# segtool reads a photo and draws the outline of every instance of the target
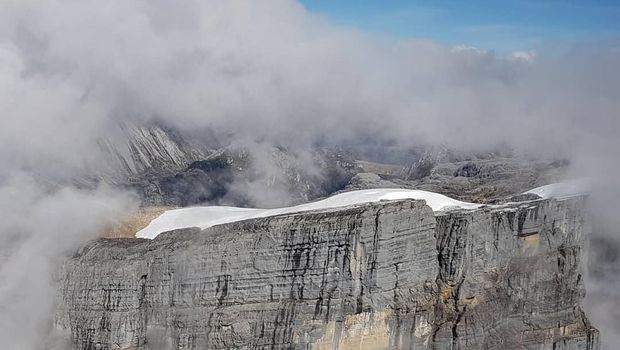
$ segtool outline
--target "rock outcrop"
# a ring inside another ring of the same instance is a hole
[[[107,139],[99,140],[102,161],[97,172],[85,170],[75,183],[85,187],[94,187],[101,181],[130,189],[139,194],[143,206],[186,206],[205,203],[241,206],[267,207],[285,204],[297,204],[326,196],[345,187],[351,178],[359,171],[359,167],[349,153],[338,147],[325,147],[317,146],[310,149],[288,149],[282,146],[267,143],[259,144],[235,143],[235,137],[228,134],[222,135],[208,128],[195,131],[174,128],[154,121],[140,124],[125,123],[111,130]]]
[[[583,278],[582,249],[589,228],[582,214],[584,209],[584,199],[563,200],[543,200],[472,211],[455,211],[438,216],[436,232],[439,269],[437,283],[441,297],[435,317],[434,340],[436,349],[598,349],[598,332],[590,324],[579,304],[585,293]]]
[[[422,201],[409,200],[393,201],[254,219],[204,229],[184,229],[162,234],[153,240],[99,239],[88,244],[66,260],[59,274],[59,291],[51,344],[79,349],[286,349],[598,349],[598,334],[581,311],[580,302],[584,294],[581,252],[588,226],[583,217],[584,199],[575,198],[561,201],[541,200],[491,207],[435,213]]]
[[[374,163],[370,167],[366,161],[362,168],[362,172],[353,177],[345,190],[356,190],[380,187],[391,188],[405,188],[423,190],[439,193],[459,200],[480,203],[490,203],[497,204],[507,200],[514,201],[511,197],[524,191],[550,183],[558,182],[562,178],[568,164],[561,161],[526,160],[517,158],[490,157],[486,159],[473,159],[462,161],[453,161],[438,163],[432,163],[426,158],[421,158],[411,167],[407,168],[405,174],[398,174],[390,165]]]
[[[243,149],[223,149],[202,160],[191,163],[185,170],[149,183],[142,191],[146,204],[174,206],[185,206],[203,203],[220,203],[225,205],[271,207],[278,204],[298,204],[326,196],[345,187],[357,170],[356,164],[349,158],[347,154],[336,149],[319,149],[311,151],[303,157],[283,148],[267,147],[260,152]]]
[[[154,123],[144,125],[132,124],[121,124],[110,139],[104,139],[99,142],[103,153],[107,156],[107,160],[113,172],[104,176],[107,180],[111,179],[115,182],[134,181],[176,174],[175,173],[184,169],[193,162],[205,158],[209,153],[207,146],[189,142],[186,138],[173,130]]]

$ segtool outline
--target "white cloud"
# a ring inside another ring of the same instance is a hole
[[[535,61],[538,55],[536,51],[534,50],[529,50],[525,51],[515,51],[508,55],[508,59],[512,61],[531,63]]]
[[[487,50],[484,50],[473,46],[469,46],[462,44],[461,44],[453,47],[452,47],[451,51],[457,53],[465,52],[468,53],[472,53],[478,55],[485,55],[489,53]]]
[[[50,232],[46,215],[26,215],[40,202],[60,204],[58,183],[69,184],[76,175],[101,164],[96,141],[122,120],[162,119],[183,129],[209,125],[234,131],[239,138],[281,143],[302,150],[318,139],[340,142],[371,136],[376,140],[389,139],[402,145],[440,143],[459,148],[487,148],[502,142],[530,154],[558,154],[572,158],[575,170],[606,184],[620,169],[616,152],[620,147],[620,63],[618,52],[599,47],[543,60],[532,52],[513,53],[507,60],[475,48],[462,47],[452,48],[424,40],[390,40],[335,26],[305,11],[298,2],[284,0],[138,1],[53,0],[47,1],[5,1],[0,4],[0,159],[0,185],[12,189],[0,192],[0,211],[16,210],[16,218],[25,218],[29,224],[20,226],[27,244]],[[91,203],[96,200],[78,191],[62,223],[89,216],[75,202]],[[11,181],[21,172],[53,183],[52,189]],[[14,199],[34,188],[37,199],[27,201],[19,211]],[[105,200],[111,196],[94,193],[95,197],[120,208],[128,201]],[[1,239],[14,232],[2,226]],[[28,318],[32,310],[23,309],[20,317]],[[94,223],[86,221],[80,228],[86,230]],[[617,222],[616,215],[610,213],[608,220]],[[64,226],[57,224],[52,237]],[[30,260],[22,256],[19,260],[27,265]],[[105,222],[106,211],[97,217]],[[12,315],[2,312],[2,321]],[[11,311],[19,311],[20,300]],[[4,305],[14,299],[2,299]]]

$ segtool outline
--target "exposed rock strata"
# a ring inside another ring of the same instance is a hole
[[[187,141],[175,131],[153,123],[145,125],[127,124],[119,125],[119,130],[114,134],[114,138],[101,140],[100,145],[105,155],[107,155],[109,164],[115,171],[104,177],[114,179],[116,182],[133,181],[144,178],[150,178],[171,175],[185,168],[194,161],[205,158],[208,154],[206,146],[200,147]]]
[[[90,243],[66,261],[61,271],[53,342],[64,340],[75,349],[223,349],[227,348],[406,349],[597,349],[599,333],[591,326],[578,305],[584,292],[581,274],[581,247],[588,229],[582,217],[583,199],[560,200],[544,200],[468,211],[458,210],[436,216],[423,201],[403,200],[264,218],[217,226],[204,230],[188,229],[162,234],[152,241],[101,239]]]
[[[314,150],[305,155],[297,155],[283,148],[269,147],[260,155],[258,164],[256,152],[245,149],[223,149],[200,161],[193,162],[184,170],[172,176],[164,177],[158,180],[149,182],[142,190],[144,201],[150,205],[185,206],[206,203],[219,203],[224,205],[270,207],[287,201],[292,205],[327,196],[345,187],[357,170],[357,166],[346,154],[335,149],[320,149]]]
[[[566,169],[567,163],[559,161],[533,161],[516,158],[506,158],[494,157],[487,159],[478,159],[437,163],[428,163],[428,158],[422,158],[418,161],[419,165],[401,175],[396,174],[388,165],[373,164],[373,167],[366,165],[361,169],[366,173],[359,173],[353,177],[345,190],[355,190],[382,187],[387,188],[405,188],[423,190],[440,193],[459,200],[480,203],[497,203],[502,202],[514,195],[549,183],[558,182]]]
[[[104,162],[100,167],[108,170],[95,173],[87,173],[78,181],[81,186],[92,186],[101,181],[129,187],[137,192],[146,206],[183,206],[206,203],[239,206],[270,207],[283,204],[292,205],[328,196],[338,191],[382,187],[421,189],[440,193],[460,200],[484,203],[496,203],[512,195],[545,184],[559,181],[567,169],[568,162],[555,160],[528,160],[499,151],[487,154],[464,153],[442,147],[434,147],[410,149],[382,144],[367,149],[368,143],[352,146],[316,145],[310,149],[288,148],[278,144],[245,145],[237,143],[234,135],[207,129],[194,130],[178,129],[154,121],[140,124],[126,123],[111,131],[109,137],[100,141]]]
[[[547,200],[535,201],[499,209],[488,208],[474,211],[455,211],[437,216],[437,245],[439,268],[438,283],[441,297],[435,318],[433,334],[436,349],[598,349],[598,332],[590,325],[579,304],[585,293],[582,271],[582,247],[589,228],[583,217],[584,199],[574,199],[565,201]]]

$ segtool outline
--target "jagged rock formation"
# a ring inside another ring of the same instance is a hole
[[[93,174],[85,174],[79,185],[91,186],[101,180],[135,190],[140,196],[144,206],[184,206],[207,203],[238,206],[267,207],[297,204],[328,196],[338,191],[382,187],[394,187],[426,190],[443,194],[460,200],[484,203],[496,203],[509,196],[545,184],[559,181],[567,166],[566,161],[548,160],[530,160],[514,157],[507,151],[484,154],[462,153],[442,147],[405,148],[378,144],[369,149],[363,144],[352,146],[324,145],[290,148],[265,141],[257,144],[236,139],[235,135],[204,129],[193,131],[175,129],[153,121],[142,124],[123,123],[100,144],[107,166],[99,167],[108,170]]]
[[[513,194],[560,180],[568,165],[566,161],[548,160],[530,160],[514,157],[507,151],[483,154],[463,153],[443,147],[430,147],[407,148],[378,144],[373,147],[363,144],[351,146],[325,145],[318,144],[311,147],[293,148],[266,142],[245,144],[233,135],[206,129],[192,131],[175,129],[153,121],[146,123],[122,124],[104,140],[99,141],[108,166],[100,166],[108,171],[86,175],[82,185],[91,185],[101,180],[134,189],[139,193],[145,206],[185,206],[205,203],[241,206],[268,207],[297,204],[327,196],[339,191],[379,187],[394,187],[419,189],[440,193],[460,200],[487,203],[494,203]]]
[[[486,159],[477,159],[449,161],[438,163],[433,163],[427,158],[421,158],[411,167],[404,170],[405,174],[397,174],[393,171],[386,173],[390,168],[386,166],[381,167],[376,163],[373,167],[366,166],[363,170],[367,173],[358,173],[347,186],[345,190],[352,190],[382,187],[404,188],[417,189],[440,193],[459,200],[482,203],[497,203],[509,198],[516,193],[521,193],[535,187],[559,181],[568,164],[561,161],[534,161],[515,158],[490,157]],[[379,171],[375,174],[370,172]]]
[[[318,149],[305,154],[310,159],[306,159],[283,148],[269,147],[263,151],[257,164],[257,154],[244,149],[223,149],[199,161],[193,162],[184,170],[174,175],[151,181],[144,188],[145,203],[151,205],[184,206],[206,203],[217,203],[226,205],[272,207],[276,205],[284,205],[296,204],[327,196],[345,186],[357,171],[357,167],[347,154],[336,149]]]
[[[598,334],[581,311],[580,301],[584,294],[580,248],[589,229],[583,217],[584,198],[564,200],[541,200],[470,210],[458,210],[435,214],[423,201],[403,200],[284,215],[232,223],[201,230],[185,229],[159,235],[155,240],[121,240],[101,239],[87,244],[66,261],[61,270],[54,330],[50,343],[80,349],[227,349],[231,348],[396,349],[598,349]]]
[[[220,203],[238,206],[268,206],[299,203],[326,196],[345,187],[353,175],[358,172],[358,167],[348,153],[337,147],[318,147],[298,152],[279,146],[267,144],[244,146],[235,143],[234,136],[218,134],[209,129],[192,132],[179,130],[161,125],[154,121],[144,124],[123,123],[111,132],[109,138],[99,142],[104,161],[97,173],[86,173],[79,180],[80,185],[89,186],[102,181],[130,188],[139,194],[145,206],[185,206],[206,203]],[[231,138],[226,142],[219,142]]]
[[[112,177],[119,181],[135,181],[140,179],[157,177],[174,174],[183,169],[193,162],[205,158],[209,153],[208,147],[190,142],[184,136],[173,130],[154,123],[142,125],[125,123],[119,125],[118,130],[110,135],[111,139],[102,139],[99,143],[113,171],[108,177]]]

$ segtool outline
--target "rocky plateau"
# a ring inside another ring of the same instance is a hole
[[[434,213],[422,200],[388,201],[254,219],[200,229],[190,228],[163,233],[153,239],[98,239],[87,244],[65,261],[58,274],[59,286],[50,348],[97,349],[567,349],[599,349],[599,334],[580,307],[584,294],[584,246],[590,227],[585,213],[586,203],[584,196],[561,200],[542,199]]]

